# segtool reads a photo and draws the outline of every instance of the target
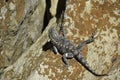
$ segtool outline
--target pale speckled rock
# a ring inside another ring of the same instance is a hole
[[[40,1],[36,0],[33,2],[29,0],[23,1],[19,1],[19,0],[15,2],[8,2],[9,5],[8,8],[10,11],[6,13],[11,13],[8,15],[10,15],[9,17],[10,19],[6,26],[7,26],[7,30],[5,30],[6,34],[4,39],[3,54],[4,55],[7,57],[10,62],[11,63],[12,63],[17,60],[17,59],[22,53],[23,52],[33,44],[41,34],[42,27],[43,25],[43,21],[45,9],[45,1],[43,0]],[[30,10],[32,12],[33,10],[33,14],[31,16]],[[6,21],[9,19],[5,19]],[[22,3],[24,3],[26,4],[22,4]],[[23,5],[19,6],[21,4]]]
[[[16,1],[8,1],[4,2],[7,4],[2,4],[4,5],[0,6],[0,11],[3,11],[0,14],[1,18],[2,17],[0,21],[1,25],[0,27],[0,31],[2,30],[4,32],[0,32],[0,34],[2,37],[0,36],[0,38],[3,43],[2,42],[2,47],[0,49],[1,54],[0,55],[2,55],[0,63],[1,64],[0,68],[8,66],[12,63],[16,62],[16,61],[22,54],[25,51],[36,41],[41,34],[41,30],[43,26],[43,21],[45,9],[45,0],[34,0],[32,3],[32,0],[18,0]],[[30,13],[33,11],[33,14]]]
[[[34,71],[38,70],[38,74],[39,72],[39,71],[37,67],[41,64],[42,68],[43,71],[44,69],[44,65],[42,65],[42,64],[44,60],[44,56],[46,55],[45,52],[42,51],[42,46],[47,42],[49,38],[48,37],[48,30],[52,27],[57,25],[56,23],[56,19],[55,17],[51,19],[47,27],[41,36],[42,37],[39,37],[37,41],[27,50],[20,56],[16,62],[14,62],[14,64],[8,67],[4,70],[4,75],[3,73],[1,79],[3,80],[7,80],[11,79],[16,80],[20,79],[25,80],[29,79],[31,77],[34,79],[37,77],[41,76],[42,79],[42,75],[44,80],[44,78],[43,74],[37,76],[37,72],[35,76],[32,74],[32,70],[34,74]]]
[[[56,15],[56,11],[58,2],[58,0],[51,0],[51,4],[50,11],[51,15],[54,16]]]

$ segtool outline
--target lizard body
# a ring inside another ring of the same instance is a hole
[[[63,62],[64,62],[66,66],[69,66],[69,64],[67,60],[69,58],[74,58],[80,63],[90,72],[96,76],[105,76],[108,74],[99,74],[92,70],[89,66],[87,62],[83,56],[81,54],[81,50],[84,46],[85,45],[90,43],[94,41],[95,37],[94,39],[94,33],[91,37],[91,38],[85,41],[84,41],[81,43],[76,47],[72,42],[68,40],[64,37],[58,34],[58,33],[53,26],[49,31],[49,36],[50,40],[53,45],[53,48],[57,51],[55,52],[59,52],[57,50],[62,53]]]

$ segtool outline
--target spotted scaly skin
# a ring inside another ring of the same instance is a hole
[[[63,62],[64,62],[66,66],[69,66],[69,64],[67,60],[69,58],[74,58],[81,64],[90,72],[94,75],[97,76],[107,76],[107,74],[99,74],[92,70],[89,66],[87,62],[83,56],[81,54],[81,50],[85,45],[90,43],[94,41],[95,37],[94,39],[94,35],[91,36],[91,38],[85,41],[84,41],[81,43],[76,47],[75,46],[72,42],[68,40],[64,37],[58,34],[56,30],[54,30],[56,29],[52,27],[49,31],[49,37],[51,41],[51,42],[53,45],[56,51],[57,50],[59,50],[60,53],[62,53]],[[58,51],[55,52],[57,53]]]

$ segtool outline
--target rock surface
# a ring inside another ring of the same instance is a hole
[[[96,38],[95,42],[85,46],[82,51],[82,53],[85,57],[92,69],[99,73],[106,73],[109,75],[107,76],[101,77],[97,77],[93,75],[89,72],[80,64],[74,59],[70,59],[69,61],[70,65],[68,68],[60,68],[64,65],[63,64],[61,57],[63,57],[59,54],[55,54],[49,49],[50,50],[43,51],[43,47],[47,41],[49,41],[48,35],[47,31],[48,33],[49,28],[53,26],[57,26],[56,23],[56,19],[54,15],[55,15],[59,14],[56,9],[60,6],[65,6],[63,5],[58,5],[60,1],[60,0],[49,0],[51,3],[48,10],[51,12],[52,17],[49,21],[43,32],[42,31],[44,24],[44,16],[49,16],[50,14],[46,15],[45,14],[46,7],[48,4],[46,5],[46,1],[44,0],[6,0],[6,2],[4,1],[0,1],[0,11],[1,9],[0,16],[0,71],[0,80],[120,80],[120,60],[119,62],[120,56],[120,1],[118,0],[62,0],[61,1],[66,1],[66,5],[64,22],[63,24],[65,31],[67,39],[73,42],[76,46],[81,42],[89,38],[94,31],[96,30]]]

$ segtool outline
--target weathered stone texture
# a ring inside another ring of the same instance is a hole
[[[67,68],[62,68],[63,64],[60,53],[55,55],[51,50],[43,51],[43,50],[42,46],[49,40],[47,31],[48,31],[50,27],[55,26],[56,26],[56,20],[55,16],[57,12],[56,11],[58,3],[59,0],[49,0],[53,2],[52,3],[49,11],[54,18],[51,19],[48,25],[43,33],[42,32],[44,18],[46,3],[47,0],[6,0],[7,2],[1,0],[0,3],[0,11],[1,9],[0,16],[0,53],[0,71],[1,77],[0,75],[0,80],[120,80],[120,44],[120,0],[67,0],[66,5],[65,16],[63,25],[65,29],[65,31],[67,38],[68,39],[73,42],[76,46],[81,42],[89,38],[94,31],[96,30],[96,41],[88,45],[83,48],[82,53],[85,57],[88,63],[91,67],[94,70],[99,73],[108,73],[109,76],[99,77],[94,76],[83,67],[74,59],[69,60],[70,65],[67,70]]]

